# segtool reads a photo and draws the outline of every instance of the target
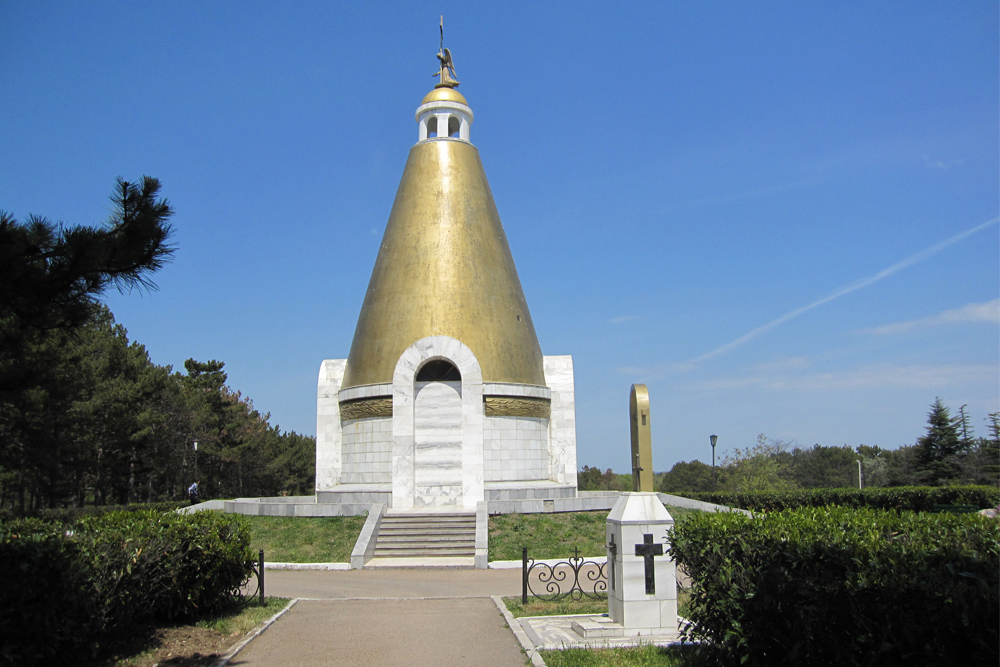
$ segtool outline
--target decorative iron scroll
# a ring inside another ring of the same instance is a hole
[[[607,561],[585,560],[579,556],[579,549],[574,547],[574,556],[551,565],[528,558],[526,548],[522,550],[522,604],[527,604],[529,594],[544,601],[556,601],[568,597],[574,600],[580,600],[584,598],[597,599],[606,599],[608,592],[608,580],[606,570]],[[535,591],[535,586],[544,588],[544,592]]]
[[[493,416],[504,416],[546,418],[550,417],[551,407],[550,400],[544,398],[493,396],[484,396],[484,415],[488,417]]]
[[[341,420],[344,421],[355,419],[378,417],[392,417],[392,397],[374,397],[372,398],[364,398],[345,401],[340,403]]]
[[[232,602],[237,605],[247,605],[258,599],[260,606],[265,606],[264,572],[265,568],[264,557],[264,550],[260,549],[257,560],[246,561],[247,573],[240,585],[229,591],[229,596]],[[251,580],[256,580],[252,584]]]

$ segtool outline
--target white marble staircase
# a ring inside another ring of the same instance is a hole
[[[388,558],[405,558],[474,557],[476,548],[476,514],[474,510],[458,511],[397,511],[389,510],[382,519],[376,539],[373,557],[377,559]]]

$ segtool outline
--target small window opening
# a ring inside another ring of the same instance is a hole
[[[645,426],[646,424],[646,415],[644,412],[642,415],[642,425]]]
[[[448,136],[451,137],[456,137],[456,138],[460,136],[460,122],[457,117],[451,116],[448,121]]]
[[[461,376],[460,372],[453,364],[446,360],[440,359],[429,361],[420,369],[416,378],[417,382],[446,381],[461,381]]]
[[[427,133],[428,138],[434,137],[438,137],[438,120],[436,117],[432,117],[427,123],[428,135]]]

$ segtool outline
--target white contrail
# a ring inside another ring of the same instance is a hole
[[[850,293],[866,287],[930,257],[947,247],[964,239],[998,222],[1000,218],[994,218],[910,256],[869,277],[837,290],[829,295],[810,304],[790,312],[720,347],[694,359],[690,363],[700,362],[724,354],[806,312]]]

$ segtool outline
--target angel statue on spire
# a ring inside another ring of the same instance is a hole
[[[440,76],[440,82],[434,87],[448,87],[452,88],[456,87],[461,83],[457,79],[452,56],[449,49],[443,47],[443,15],[440,24],[440,33],[441,39],[439,51],[437,57],[440,62],[440,69],[431,76]]]

